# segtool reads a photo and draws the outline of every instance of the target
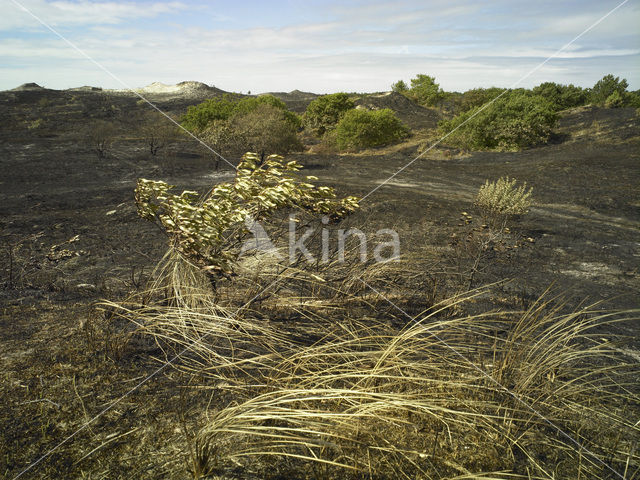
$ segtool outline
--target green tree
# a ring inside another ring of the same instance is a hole
[[[406,94],[409,90],[408,86],[407,85],[403,80],[400,80],[392,84],[392,91],[403,94]]]
[[[411,85],[410,94],[419,104],[431,106],[436,104],[439,100],[443,98],[444,92],[436,82],[434,77],[422,74],[418,74],[415,79],[411,79]]]
[[[620,96],[624,97],[629,84],[626,79],[619,80],[621,79],[619,77],[615,77],[611,74],[608,74],[598,81],[591,90],[591,102],[600,105],[604,104],[609,97],[616,92],[618,92]]]
[[[188,107],[187,112],[181,119],[181,125],[190,131],[197,133],[203,131],[210,124],[215,121],[224,120],[228,120],[234,112],[237,106],[238,101],[233,99],[230,95],[225,94],[224,96],[208,99],[197,105]]]
[[[371,111],[363,109],[353,109],[346,112],[336,127],[335,132],[337,146],[344,150],[355,150],[363,148],[381,146],[396,142],[408,136],[409,130],[395,115],[391,109],[384,109]]]
[[[338,93],[322,96],[309,103],[304,115],[304,124],[318,135],[323,135],[328,131],[333,129],[347,111],[352,109],[356,106],[346,93]]]

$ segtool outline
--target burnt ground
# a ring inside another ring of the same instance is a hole
[[[181,374],[167,369],[109,410],[103,410],[158,367],[156,347],[142,343],[122,349],[116,332],[110,337],[96,334],[91,324],[100,321],[91,304],[102,298],[119,299],[140,286],[164,251],[164,239],[157,229],[137,217],[132,199],[136,178],[143,176],[202,190],[218,179],[231,178],[231,169],[214,172],[213,164],[193,141],[178,141],[156,158],[149,155],[135,123],[135,113],[144,109],[136,97],[97,92],[38,90],[0,93],[0,166],[0,236],[2,243],[0,266],[0,360],[3,371],[0,416],[0,475],[13,478],[51,449],[56,451],[20,478],[187,478],[184,444],[191,425],[185,419],[199,398],[181,395]],[[636,110],[584,108],[564,113],[552,144],[520,152],[463,152],[447,147],[437,148],[416,159],[433,133],[418,130],[407,142],[381,150],[341,155],[296,154],[309,171],[344,194],[366,196],[361,209],[349,222],[368,232],[394,227],[400,234],[402,255],[438,279],[445,292],[511,279],[495,287],[479,308],[523,307],[551,287],[565,299],[567,308],[599,301],[608,309],[638,308],[640,252],[640,125]],[[535,205],[529,214],[514,222],[482,258],[473,279],[466,278],[474,256],[474,240],[485,231],[472,203],[480,184],[505,174],[526,182],[534,188]],[[105,159],[99,159],[86,141],[86,130],[96,118],[119,124],[119,138]],[[164,110],[176,116],[201,99],[157,96],[152,99]],[[432,126],[438,112],[400,111],[417,126]],[[613,333],[623,333],[637,344],[638,326],[628,325]],[[62,445],[86,420],[102,412],[99,419]],[[407,286],[407,299],[426,295]],[[389,177],[412,161],[411,165],[386,182]]]

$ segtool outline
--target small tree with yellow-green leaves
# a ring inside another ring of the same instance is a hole
[[[168,236],[170,246],[184,258],[207,273],[214,288],[218,279],[233,274],[235,264],[241,252],[241,246],[249,232],[244,220],[249,217],[257,221],[267,219],[277,211],[289,209],[299,209],[313,214],[326,215],[336,220],[358,209],[358,200],[354,196],[337,200],[335,191],[330,187],[311,184],[315,177],[300,177],[295,174],[302,167],[295,161],[286,161],[282,156],[272,155],[263,160],[258,153],[246,153],[238,167],[234,181],[217,184],[205,197],[193,191],[184,191],[179,195],[170,192],[175,187],[162,181],[139,179],[134,193],[139,216],[159,225]]]

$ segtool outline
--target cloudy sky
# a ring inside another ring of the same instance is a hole
[[[145,1],[81,0],[0,0],[0,89],[9,89],[29,81],[56,89],[90,85],[112,88],[140,87],[155,81],[171,84],[186,80],[197,80],[229,91],[252,92],[303,90],[324,93],[340,91],[385,91],[398,79],[408,80],[420,72],[435,76],[444,89],[461,91],[480,86],[514,86],[522,77],[617,6],[623,0],[502,0],[486,2],[449,0],[346,1],[286,0],[267,1],[221,0]],[[517,85],[528,87],[547,81],[590,86],[608,72],[628,79],[631,90],[640,89],[640,0],[629,0],[544,66]],[[112,74],[106,73],[20,7],[24,7]]]

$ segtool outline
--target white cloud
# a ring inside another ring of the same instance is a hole
[[[251,28],[206,28],[202,25],[180,25],[180,16],[175,16],[176,25],[141,29],[131,21],[204,6],[170,2],[143,3],[106,1],[90,2],[27,0],[36,14],[41,11],[43,20],[66,27],[60,31],[85,52],[132,86],[139,87],[155,81],[173,83],[184,80],[199,80],[228,90],[245,91],[292,90],[296,88],[318,92],[386,90],[397,79],[407,80],[419,73],[432,74],[447,90],[463,90],[478,86],[509,86],[596,20],[605,8],[598,4],[588,13],[555,7],[553,2],[537,5],[521,4],[518,12],[513,12],[513,3],[502,0],[490,5],[447,0],[367,4],[351,6],[333,5],[321,21],[303,23],[286,17],[283,9],[282,22]],[[523,85],[527,86],[547,80],[589,85],[608,72],[627,77],[633,88],[638,88],[640,47],[636,30],[627,28],[639,9],[633,8],[613,15],[547,64]],[[0,55],[4,65],[1,88],[11,88],[28,80],[63,88],[89,83],[115,88],[122,87],[63,42],[53,37],[13,34],[20,25],[32,25],[33,18],[0,19],[0,29],[11,30],[0,42]],[[225,10],[216,10],[216,15],[226,15]],[[99,12],[101,21],[94,21]]]
[[[6,0],[7,6],[0,19],[0,30],[8,30],[42,28],[42,24],[29,13],[30,12],[44,22],[54,27],[105,24],[115,24],[141,18],[150,18],[159,15],[179,11],[188,7],[183,3],[175,1],[169,2],[138,3],[134,2],[99,1],[95,2],[86,0],[76,2],[68,1],[60,1],[48,2],[44,0]]]

